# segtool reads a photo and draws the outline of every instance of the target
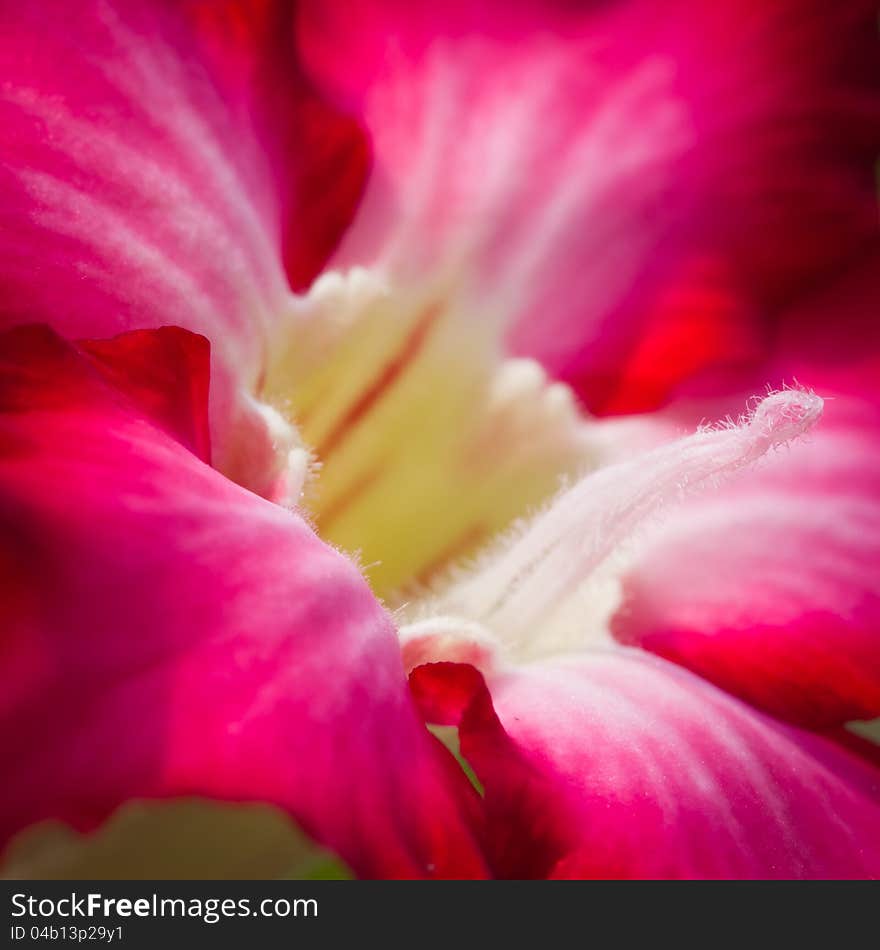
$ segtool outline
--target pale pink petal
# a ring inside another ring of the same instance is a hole
[[[284,317],[289,297],[288,276],[299,287],[316,275],[347,221],[362,184],[365,158],[363,142],[353,124],[320,104],[297,71],[290,7],[280,2],[254,4],[104,0],[4,0],[0,5],[0,285],[5,307],[0,324],[46,321],[68,337],[107,336],[124,330],[173,324],[206,334],[213,343],[212,423],[221,467],[263,491],[260,468],[237,443],[251,439],[245,451],[270,453],[264,423],[247,400],[263,372],[267,334]]]
[[[819,421],[823,410],[823,399],[806,391],[793,390],[771,394],[737,424],[701,431],[589,474],[562,492],[546,508],[499,540],[468,568],[455,573],[433,598],[415,606],[401,632],[408,667],[434,659],[473,663],[487,673],[558,653],[613,646],[610,626],[621,610],[622,580],[653,526],[701,492],[710,493],[769,454],[784,453],[788,443],[803,436]],[[708,543],[718,544],[717,534]]]
[[[208,355],[205,341],[174,328],[76,349],[43,327],[23,327],[5,334],[0,345],[0,617],[3,684],[0,693],[0,750],[7,765],[0,825],[3,839],[33,822],[54,817],[87,829],[129,798],[195,795],[270,802],[288,810],[307,832],[338,852],[362,876],[480,875],[482,867],[466,818],[473,801],[456,766],[425,730],[410,703],[393,626],[352,563],[320,541],[300,518],[225,479],[176,439],[204,432]],[[164,396],[157,390],[172,370],[192,383]]]
[[[687,499],[646,537],[624,579],[623,602],[612,623],[620,640],[638,644],[697,671],[726,688],[775,713],[811,725],[827,725],[880,715],[880,410],[842,395],[827,400],[824,418],[809,439],[769,458],[765,464],[712,492]]]
[[[723,608],[772,623],[780,606],[804,609],[830,595],[836,609],[876,583],[876,465],[865,439],[866,404],[831,401],[828,434],[823,434],[822,400],[804,391],[770,395],[741,425],[702,432],[584,478],[438,597],[439,616],[425,616],[403,630],[405,660],[416,667],[411,677],[428,721],[459,725],[463,752],[486,789],[491,862],[496,873],[515,876],[684,877],[859,877],[880,875],[880,772],[859,752],[771,719],[682,668],[640,650],[623,648],[608,634],[641,607],[650,620],[651,599],[631,597],[632,577],[642,578],[661,606],[683,613],[712,601],[714,590],[724,591]],[[799,690],[853,708],[874,687],[869,627],[859,632],[848,615],[816,645],[782,640],[770,675],[760,669],[760,644],[745,644],[738,687],[783,703]],[[693,552],[655,543],[675,524],[690,526],[694,513],[712,505],[718,521],[703,519],[690,537]],[[800,505],[799,492],[814,491],[814,505],[801,505],[775,535],[764,524]],[[755,506],[744,486],[764,479],[776,490]],[[721,609],[707,615],[700,631],[720,632]],[[827,438],[814,468],[802,463]],[[780,557],[788,569],[784,575],[765,566]],[[733,652],[728,641],[716,651],[722,661]],[[484,690],[473,666],[481,668],[490,693]],[[842,657],[831,656],[835,633]],[[839,534],[827,529],[839,515]],[[810,673],[804,684],[798,662]]]
[[[490,858],[496,875],[512,877],[669,878],[846,878],[880,876],[880,770],[863,757],[824,738],[782,724],[755,711],[684,670],[639,651],[618,650],[550,660],[487,680],[489,690],[471,667],[445,663],[417,668],[411,679],[417,694],[425,693],[427,714],[459,722],[462,752],[485,787]]]
[[[879,139],[876,9],[869,1],[841,4],[724,0],[696,5],[684,0],[631,0],[600,4],[467,2],[421,5],[392,0],[318,1],[301,5],[300,34],[306,62],[319,83],[361,116],[372,138],[375,165],[362,207],[334,263],[383,266],[399,281],[428,278],[464,286],[470,294],[474,320],[500,320],[516,353],[539,357],[551,371],[574,383],[593,410],[628,411],[658,402],[674,385],[706,364],[735,364],[756,359],[767,347],[764,322],[770,310],[844,260],[876,227],[873,167]]]

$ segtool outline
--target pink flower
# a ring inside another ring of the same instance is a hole
[[[235,485],[206,464],[208,350],[205,340],[171,327],[80,347],[64,342],[48,329],[25,327],[4,334],[0,400],[2,514],[4,539],[4,683],[2,747],[16,767],[3,796],[3,832],[54,816],[88,829],[129,797],[198,794],[233,800],[265,799],[288,809],[310,833],[342,853],[359,874],[386,876],[480,874],[482,863],[466,825],[467,787],[459,791],[409,703],[392,626],[352,564],[319,540],[298,516]]]
[[[5,836],[49,817],[89,829],[130,798],[194,795],[277,804],[363,876],[842,877],[880,875],[880,772],[875,748],[841,729],[848,721],[880,716],[880,476],[877,336],[871,322],[877,230],[873,169],[879,134],[873,4],[647,3],[444,3],[440,9],[384,0],[257,4],[87,1],[0,6],[1,292],[0,497],[4,678],[0,747],[16,767],[0,816]],[[481,797],[423,722],[454,727],[485,794]],[[830,318],[864,330],[858,348],[829,340]]]

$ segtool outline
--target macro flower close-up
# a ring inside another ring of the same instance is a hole
[[[799,0],[447,0],[432,4],[382,0],[0,0],[0,747],[7,766],[0,810],[5,878],[219,877],[777,879],[880,878],[880,26],[875,2]]]

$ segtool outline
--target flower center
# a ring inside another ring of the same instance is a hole
[[[358,557],[377,594],[399,601],[434,583],[450,564],[466,556],[557,490],[561,477],[579,474],[597,464],[601,452],[598,441],[585,427],[568,388],[548,381],[538,365],[529,360],[503,358],[497,323],[490,314],[474,314],[461,305],[454,285],[440,283],[414,289],[389,287],[378,274],[357,269],[347,274],[328,273],[293,307],[286,339],[267,372],[261,397],[294,422],[314,456],[313,477],[306,482],[302,501],[323,538]]]
[[[705,431],[666,444],[635,460],[613,465],[589,475],[562,493],[526,526],[498,544],[475,568],[421,609],[421,615],[402,631],[407,666],[442,659],[472,662],[486,672],[506,664],[528,662],[543,656],[614,646],[609,622],[620,602],[620,581],[645,528],[685,495],[712,486],[811,428],[821,414],[823,403],[817,395],[801,391],[785,391],[766,397],[741,424]]]

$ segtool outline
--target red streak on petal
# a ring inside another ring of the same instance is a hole
[[[441,311],[440,305],[433,305],[427,309],[409,334],[400,350],[384,368],[375,380],[352,406],[318,447],[317,452],[320,457],[326,458],[375,407],[421,351],[428,336]]]
[[[380,466],[370,471],[353,482],[323,511],[319,518],[321,528],[325,533],[328,526],[340,517],[377,481],[383,470]]]
[[[482,524],[476,524],[471,526],[457,538],[448,545],[419,572],[416,579],[417,584],[424,586],[430,584],[440,573],[477,546],[486,538],[489,532],[486,526]]]

